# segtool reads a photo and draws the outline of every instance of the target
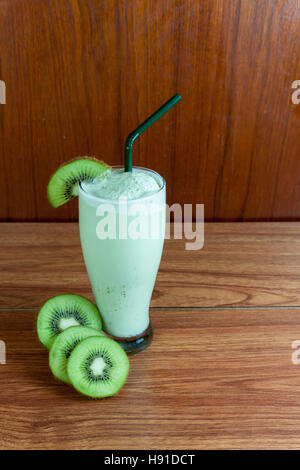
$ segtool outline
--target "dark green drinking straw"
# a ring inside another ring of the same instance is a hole
[[[179,101],[181,100],[181,96],[179,94],[175,94],[174,96],[163,105],[149,117],[133,131],[129,134],[126,140],[125,149],[125,172],[132,172],[132,147],[135,140],[146,130],[163,115]]]

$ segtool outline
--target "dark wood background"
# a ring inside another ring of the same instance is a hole
[[[134,164],[154,168],[166,178],[168,187],[168,203],[204,203],[207,220],[261,220],[300,219],[300,175],[299,140],[300,106],[291,103],[292,82],[300,78],[300,2],[295,0],[18,0],[0,0],[0,78],[7,83],[7,104],[0,107],[0,220],[74,220],[77,216],[76,201],[54,211],[46,201],[46,186],[50,175],[61,163],[79,155],[96,155],[113,165],[122,162],[123,146],[127,133],[173,94],[178,91],[184,99],[134,145]]]

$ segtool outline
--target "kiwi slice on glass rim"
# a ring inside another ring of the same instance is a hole
[[[60,166],[51,178],[48,184],[47,191],[48,199],[51,205],[56,208],[62,205],[76,196],[78,196],[78,188],[79,182],[92,182],[95,178],[104,177],[112,170],[107,164],[92,157],[80,157]]]
[[[55,377],[67,383],[71,383],[67,373],[67,361],[71,353],[76,346],[84,339],[88,337],[95,336],[104,336],[104,333],[93,328],[86,327],[82,326],[74,326],[68,328],[58,335],[55,339],[51,347],[49,355],[49,365],[52,372]]]
[[[102,321],[98,310],[94,304],[89,300],[79,295],[71,294],[62,294],[54,297],[46,301],[39,312],[37,322],[37,332],[40,340],[49,350],[56,336],[66,329],[73,326],[86,326],[100,331],[102,327]]]
[[[77,345],[72,352],[68,360],[67,367],[67,373],[75,389],[85,395],[95,398],[100,398],[114,395],[121,389],[129,373],[130,364],[127,356],[123,349],[116,341],[104,336],[86,338]]]

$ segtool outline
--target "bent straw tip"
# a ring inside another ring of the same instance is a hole
[[[171,99],[177,102],[181,100],[182,98],[182,96],[178,93],[176,93]]]

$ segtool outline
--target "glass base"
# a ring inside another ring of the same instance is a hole
[[[109,336],[116,341],[117,341],[127,354],[136,354],[146,349],[151,343],[153,339],[154,331],[151,321],[148,328],[142,334],[135,337],[127,338],[120,338]]]

